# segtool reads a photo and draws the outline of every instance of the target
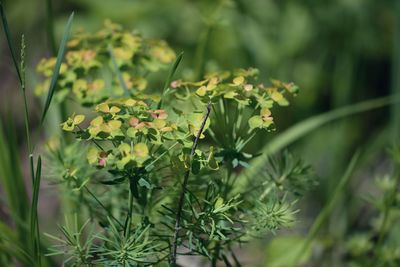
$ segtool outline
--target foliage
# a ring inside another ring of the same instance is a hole
[[[215,264],[218,260],[229,262],[226,256],[236,244],[240,244],[260,234],[290,226],[294,219],[294,194],[289,203],[286,192],[303,192],[313,185],[314,178],[309,177],[309,169],[300,162],[294,162],[289,154],[283,154],[279,162],[281,173],[268,172],[270,180],[281,180],[283,174],[287,176],[288,184],[281,182],[279,192],[268,198],[256,196],[258,190],[239,190],[235,182],[239,167],[252,168],[248,162],[252,156],[242,151],[247,143],[251,141],[256,131],[273,129],[273,119],[271,111],[275,103],[281,106],[288,106],[287,94],[297,94],[298,88],[294,84],[271,80],[271,87],[257,81],[258,70],[253,68],[209,73],[200,81],[174,80],[163,92],[162,96],[148,90],[144,72],[155,71],[175,57],[174,53],[161,41],[156,42],[143,39],[137,34],[122,30],[120,26],[107,21],[104,29],[94,35],[80,33],[71,40],[58,84],[58,94],[72,94],[84,106],[94,106],[94,114],[90,114],[91,120],[86,120],[87,115],[74,114],[62,124],[63,130],[73,133],[78,141],[84,144],[85,150],[75,143],[56,146],[50,149],[51,162],[60,162],[52,167],[52,173],[61,173],[57,179],[66,189],[76,191],[70,196],[85,207],[93,221],[99,220],[102,231],[100,235],[89,234],[88,242],[93,244],[77,245],[78,240],[68,241],[64,245],[72,248],[65,255],[77,265],[135,266],[165,262],[175,265],[174,249],[179,246],[178,254],[202,255]],[[39,62],[38,70],[46,76],[50,76],[53,58]],[[101,91],[88,91],[80,85],[90,80],[101,87]],[[81,235],[82,229],[75,234],[62,227],[66,239]],[[96,74],[106,78],[109,72],[113,73],[111,82],[99,81]],[[103,207],[104,213],[94,212],[96,206]],[[182,200],[182,204],[175,205],[178,194]],[[109,195],[105,198],[98,194],[102,191]],[[209,111],[204,112],[204,105],[210,106]],[[229,131],[219,129],[221,124]],[[253,181],[262,184],[262,178]],[[63,254],[61,249],[53,252]],[[134,72],[136,76],[128,76]]]
[[[345,90],[355,83],[354,73],[364,73],[348,63],[354,58],[364,60],[366,50],[383,54],[375,36],[373,42],[365,42],[365,18],[356,11],[358,3],[328,3],[326,9],[311,3],[260,1],[249,3],[241,1],[172,1],[167,9],[162,1],[128,5],[118,1],[107,3],[88,0],[73,4],[86,7],[80,12],[89,12],[92,4],[98,11],[108,6],[107,15],[111,16],[117,9],[119,22],[129,13],[129,22],[139,17],[150,28],[160,23],[162,27],[150,29],[157,34],[166,36],[174,47],[185,47],[185,62],[164,41],[145,38],[136,31],[125,30],[122,26],[106,21],[103,29],[93,34],[79,29],[68,42],[73,15],[69,18],[57,57],[43,59],[36,68],[44,80],[35,90],[38,97],[47,94],[42,120],[47,112],[53,97],[64,121],[59,128],[65,131],[62,136],[51,137],[45,150],[43,170],[52,189],[58,192],[66,219],[60,230],[62,237],[47,235],[55,245],[49,249],[39,231],[38,204],[42,162],[34,148],[41,147],[31,140],[30,120],[25,89],[25,43],[22,37],[21,62],[17,60],[2,6],[1,11],[6,37],[23,93],[26,132],[33,196],[30,209],[11,125],[5,123],[6,135],[0,134],[0,182],[6,194],[1,203],[7,204],[5,217],[11,220],[0,223],[0,265],[9,266],[17,261],[25,266],[55,266],[60,255],[66,266],[175,266],[174,248],[178,247],[178,263],[183,265],[184,255],[202,256],[202,264],[241,266],[235,253],[247,242],[296,225],[302,232],[308,220],[296,223],[299,199],[317,185],[315,173],[303,160],[307,153],[301,154],[301,160],[282,149],[325,123],[354,114],[396,103],[398,98],[390,96],[332,110],[299,123],[269,141],[276,123],[291,124],[291,117],[280,112],[298,92],[297,85],[272,79],[269,84],[262,83],[258,78],[271,75],[283,78],[293,77],[308,89],[302,103],[318,102],[319,108],[331,101],[333,106],[347,102],[350,96]],[[277,237],[267,251],[267,266],[301,265],[307,262],[317,265],[342,263],[351,266],[397,266],[399,259],[396,222],[398,218],[397,203],[398,180],[395,174],[377,179],[376,187],[382,190],[375,198],[368,198],[368,210],[377,209],[355,232],[350,224],[340,237],[328,235],[324,240],[317,236],[330,218],[339,230],[343,216],[336,220],[334,207],[349,196],[346,192],[354,165],[353,159],[345,174],[334,191],[314,222],[307,237]],[[359,34],[346,36],[346,49],[337,49],[337,43],[323,37],[326,29],[339,33],[335,13],[357,27]],[[48,36],[55,57],[54,24],[51,3],[47,0]],[[239,69],[229,72],[220,68],[244,63],[269,70],[260,74],[256,68]],[[324,145],[320,147],[335,163],[347,160]],[[142,11],[152,7],[169,15],[140,16]],[[384,9],[368,3],[361,10],[375,10],[378,18]],[[173,79],[181,62],[190,64],[181,73],[182,79]],[[342,147],[347,146],[335,129],[334,134],[323,137],[326,142],[337,135]],[[314,89],[322,86],[335,89],[329,96]],[[170,71],[163,88],[159,80],[170,65]],[[176,22],[186,15],[193,16],[177,28]],[[299,111],[292,117],[300,117],[306,107],[296,107]],[[318,206],[325,204],[319,200],[310,202]],[[268,22],[269,27],[260,27],[259,22]],[[350,202],[342,211],[352,210]],[[225,27],[238,22],[241,27]],[[359,86],[368,91],[373,85]],[[46,257],[42,257],[45,248],[50,251]],[[332,71],[332,78],[325,74],[326,70]],[[310,23],[314,16],[319,23]],[[315,53],[324,55],[315,60]],[[197,48],[191,53],[195,41]],[[357,94],[357,99],[367,94]],[[330,253],[336,257],[324,257]],[[113,8],[120,5],[128,8]]]
[[[75,33],[67,44],[68,50],[65,56],[66,62],[61,64],[60,75],[57,81],[56,90],[56,99],[61,103],[68,95],[72,95],[79,103],[90,106],[105,100],[111,97],[115,98],[127,94],[138,94],[148,87],[147,75],[164,68],[175,59],[175,52],[163,41],[143,38],[139,33],[124,30],[121,26],[106,20],[103,30],[93,34],[82,31]],[[35,91],[38,96],[47,92],[55,64],[57,58],[51,57],[40,61],[36,70],[45,77],[44,81],[36,87]]]

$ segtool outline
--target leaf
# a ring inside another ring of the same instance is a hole
[[[57,58],[55,66],[51,80],[46,100],[41,119],[42,124],[44,120],[51,103],[56,87],[59,74],[63,58],[65,53],[67,41],[68,41],[71,29],[73,19],[74,15],[73,11],[68,20],[66,27],[64,31],[59,50],[58,51]]]
[[[263,121],[261,117],[256,115],[256,116],[251,117],[248,122],[249,124],[250,129],[261,128],[263,124]]]
[[[201,168],[201,164],[199,160],[200,159],[194,158],[192,162],[191,170],[194,175],[196,175],[200,172]]]
[[[137,157],[141,158],[145,158],[149,155],[149,151],[147,145],[144,143],[138,143],[133,146],[133,154]]]
[[[160,101],[158,105],[158,109],[159,109],[163,106],[162,105],[163,98],[169,87],[173,77],[179,65],[183,58],[184,52],[181,52],[177,57],[174,63],[171,68],[168,76],[164,85],[162,96]]]
[[[243,76],[237,76],[239,77],[235,77],[233,80],[233,84],[237,86],[241,85],[243,84],[245,80]]]
[[[36,173],[35,178],[33,182],[33,191],[31,208],[30,225],[30,233],[32,244],[35,249],[35,254],[34,258],[36,259],[38,263],[40,263],[41,251],[39,226],[38,215],[38,202],[40,185],[41,177],[41,157],[39,156],[38,158],[36,170],[35,175]]]
[[[139,186],[144,187],[148,188],[146,189],[151,189],[152,187],[152,185],[146,180],[142,178],[140,178],[138,182]]]
[[[206,93],[206,88],[205,86],[201,86],[200,88],[196,90],[196,94],[199,96],[204,96]]]
[[[214,205],[214,209],[218,209],[223,206],[224,202],[224,199],[220,197],[219,196]]]
[[[6,36],[8,47],[9,47],[12,58],[20,83],[21,84],[23,83],[22,78],[19,67],[19,64],[17,63],[16,54],[14,47],[12,44],[12,40],[11,35],[6,17],[3,7],[3,5],[0,1],[0,13],[2,21],[4,31]]]
[[[111,180],[101,181],[101,184],[108,185],[112,185],[119,184],[123,183],[126,179],[126,177],[122,177],[120,178],[119,178]]]

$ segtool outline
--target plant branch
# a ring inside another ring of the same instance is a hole
[[[184,201],[185,193],[187,189],[188,180],[190,175],[191,167],[190,165],[187,171],[186,171],[182,185],[182,189],[179,200],[175,223],[175,230],[173,240],[173,245],[171,254],[170,259],[172,267],[176,266],[177,254],[178,239],[178,235],[180,228],[181,218]],[[197,134],[192,146],[190,156],[190,163],[192,163],[192,159],[194,155],[196,148],[197,148],[200,137],[203,132],[208,118],[210,114],[212,105],[210,100],[207,106],[206,113],[202,121],[201,126]]]

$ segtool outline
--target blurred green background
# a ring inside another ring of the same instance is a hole
[[[108,18],[129,28],[139,30],[144,36],[165,39],[177,52],[185,51],[184,63],[178,75],[192,77],[207,70],[252,67],[260,69],[261,79],[266,81],[271,78],[294,82],[302,88],[299,96],[292,100],[290,108],[283,112],[276,110],[277,133],[258,135],[258,143],[248,149],[254,151],[278,134],[296,123],[314,115],[361,101],[400,92],[400,1],[380,0],[328,0],[324,1],[308,0],[233,0],[229,1],[205,0],[74,0],[52,1],[52,17],[47,15],[47,0],[2,0],[17,44],[22,32],[26,36],[28,60],[28,89],[31,96],[36,82],[35,66],[42,57],[51,55],[52,45],[47,34],[49,19],[54,20],[56,40],[60,40],[63,28],[70,13],[75,10],[74,29],[98,30]],[[290,150],[312,164],[320,178],[320,185],[302,201],[299,226],[294,231],[305,232],[327,200],[345,169],[351,156],[358,147],[363,150],[357,172],[331,216],[323,232],[327,239],[342,240],[348,232],[357,231],[359,216],[364,216],[363,204],[359,196],[375,190],[370,182],[376,174],[386,172],[389,167],[384,149],[398,139],[400,116],[399,106],[393,106],[353,116],[331,123],[312,132],[291,146]],[[16,121],[22,154],[24,152],[22,104],[17,81],[5,41],[3,36],[0,42],[1,59],[0,64],[1,90],[0,114],[3,118],[9,109]],[[40,101],[32,96],[30,105],[34,120],[31,125],[38,125]],[[259,256],[254,256],[254,261],[264,262],[264,241],[256,245]],[[316,266],[335,266],[334,250],[330,258]]]

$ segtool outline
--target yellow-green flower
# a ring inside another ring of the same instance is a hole
[[[96,111],[100,111],[104,113],[109,113],[113,115],[114,115],[122,110],[118,107],[116,106],[111,106],[111,107],[106,103],[102,103],[98,105],[97,105],[95,109]]]
[[[81,124],[84,121],[85,117],[84,115],[72,115],[72,117],[69,117],[62,125],[63,130],[68,131],[73,131],[77,125]]]

